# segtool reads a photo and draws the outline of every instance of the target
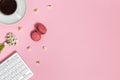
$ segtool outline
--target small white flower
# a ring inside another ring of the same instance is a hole
[[[6,35],[6,39],[5,43],[10,46],[15,46],[17,44],[17,40],[16,36],[12,33],[9,33]]]

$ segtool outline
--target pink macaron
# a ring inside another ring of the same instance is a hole
[[[47,32],[47,28],[45,27],[46,26],[41,23],[37,23],[36,25],[36,29],[42,34],[45,34]]]
[[[41,34],[35,30],[31,32],[31,36],[32,40],[37,41],[39,41],[41,38]]]

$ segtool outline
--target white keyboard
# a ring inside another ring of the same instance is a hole
[[[17,52],[15,53],[7,59],[0,64],[0,80],[27,80],[34,75],[33,74],[31,71],[22,59],[18,54]]]

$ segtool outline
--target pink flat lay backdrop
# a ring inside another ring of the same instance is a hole
[[[27,0],[27,12],[25,16],[21,21],[16,24],[12,25],[8,25],[0,24],[0,42],[2,42],[6,39],[4,38],[7,32],[13,32],[17,37],[19,42],[18,43],[15,47],[6,47],[0,55],[0,60],[1,60],[8,55],[14,51],[17,51],[21,56],[26,63],[30,68],[33,71],[34,75],[30,80],[120,80],[120,0]],[[48,32],[43,36],[42,37],[41,41],[35,42],[31,40],[30,36],[30,32],[34,29],[34,25],[36,22],[40,22],[47,26]],[[39,11],[38,13],[34,13],[32,10],[36,8],[40,10]],[[47,47],[47,51],[42,51],[42,46],[46,46]],[[25,48],[28,46],[31,46],[31,51],[29,51]],[[18,26],[22,26],[22,31],[17,30]],[[52,5],[51,9],[46,6],[50,4]],[[36,64],[36,61],[39,61],[40,59],[40,64]]]

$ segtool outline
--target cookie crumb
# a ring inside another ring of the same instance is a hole
[[[22,29],[22,27],[20,25],[18,28],[18,31],[21,31]]]
[[[36,61],[37,64],[40,64],[40,61]]]
[[[29,45],[27,48],[28,51],[31,51],[31,47]]]
[[[45,46],[44,46],[41,48],[45,51],[47,51],[47,47]]]
[[[51,8],[54,7],[50,4],[46,6],[49,8]]]
[[[40,11],[36,8],[35,10],[34,8],[34,12],[37,13]]]

